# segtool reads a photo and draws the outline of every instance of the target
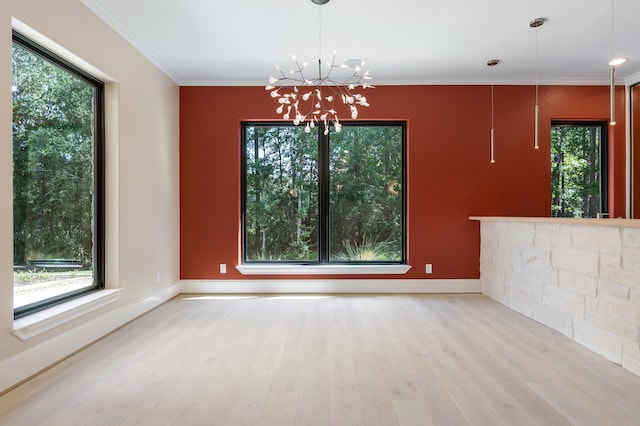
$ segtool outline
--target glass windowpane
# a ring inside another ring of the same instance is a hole
[[[551,176],[552,186],[551,213],[553,217],[571,217],[594,218],[602,212],[604,199],[602,193],[604,173],[601,152],[605,124],[596,125],[575,123],[552,125],[551,132]]]
[[[402,216],[403,212],[402,181],[402,128],[395,126],[345,126],[340,133],[330,133],[330,191],[329,218],[330,260],[347,261],[398,261],[402,259]]]
[[[246,185],[245,199],[246,203],[245,216],[246,235],[245,240],[246,260],[263,261],[316,261],[318,257],[318,189],[317,139],[315,135],[305,133],[303,128],[292,126],[247,126],[245,131]]]
[[[12,49],[13,152],[14,282],[14,308],[21,308],[65,294],[94,286],[94,159],[96,87],[14,41]]]

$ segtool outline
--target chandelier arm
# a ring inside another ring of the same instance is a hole
[[[291,81],[303,84],[308,81],[305,77],[304,74],[301,70],[297,70],[299,71],[293,71],[288,74],[281,72],[282,76],[281,78],[278,78],[276,83],[287,81]],[[294,74],[298,74],[299,76],[297,79]]]
[[[341,81],[331,79],[327,79],[326,82],[330,84],[325,84],[328,86],[342,86],[347,87],[353,85],[355,89],[356,87],[361,87],[360,81],[361,83],[361,79],[353,81],[352,82],[351,78]]]
[[[322,80],[324,81],[326,80],[333,81],[330,77],[333,70],[333,68],[331,67],[329,67],[327,74]]]
[[[329,70],[326,77],[324,78],[328,79],[330,76],[334,68],[340,68],[340,66],[336,66],[335,63],[336,58],[336,54],[335,51],[331,61],[328,65]],[[330,80],[333,81],[335,80]]]
[[[361,81],[364,79],[362,75],[358,75],[357,73],[354,73],[351,77],[345,80],[345,83],[350,83],[358,85],[360,85]]]

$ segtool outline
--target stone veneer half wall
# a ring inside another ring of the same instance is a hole
[[[552,328],[630,371],[640,375],[640,220],[616,219],[576,219],[471,217],[481,222],[480,279],[483,293],[508,307]]]

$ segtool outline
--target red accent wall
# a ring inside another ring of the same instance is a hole
[[[491,86],[382,86],[368,91],[367,96],[371,106],[360,110],[361,120],[407,120],[407,262],[414,267],[405,275],[391,277],[411,279],[458,279],[479,277],[479,223],[467,219],[472,215],[513,216],[550,216],[550,123],[552,119],[609,120],[609,86],[540,86],[540,149],[534,150],[534,113],[535,89],[531,86],[495,86],[495,164],[490,164]],[[279,118],[275,112],[276,104],[262,87],[182,87],[180,108],[181,268],[181,279],[246,279],[233,267],[240,263],[240,180],[241,122],[247,120],[274,120]],[[610,203],[612,216],[625,216],[625,129],[619,124],[610,136]],[[618,114],[624,118],[624,89],[618,89]],[[433,263],[433,274],[424,274],[424,263]],[[219,263],[227,263],[228,274],[219,274]],[[383,276],[350,276],[336,278],[390,278]],[[289,276],[282,279],[302,278]]]

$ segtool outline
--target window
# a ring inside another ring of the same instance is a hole
[[[552,217],[597,217],[600,213],[608,213],[607,192],[607,122],[553,122],[551,129],[551,149]]]
[[[344,123],[341,132],[330,131],[327,136],[320,125],[307,134],[303,128],[287,124],[261,123],[244,123],[242,129],[243,221],[243,262],[276,262],[324,264],[329,263],[405,263],[405,202],[404,179],[405,124],[397,122],[377,123]]]
[[[104,241],[103,116],[103,83],[14,31],[12,50],[13,154],[14,278],[14,316],[18,318],[102,287],[104,283]]]

